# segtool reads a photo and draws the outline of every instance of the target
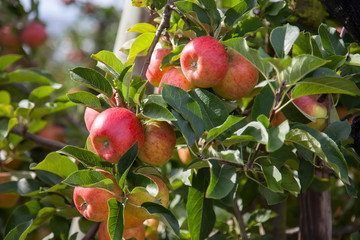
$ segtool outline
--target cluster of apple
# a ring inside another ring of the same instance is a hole
[[[257,83],[259,75],[257,69],[248,61],[234,50],[227,51],[223,45],[216,39],[210,36],[203,36],[194,39],[187,43],[183,49],[180,56],[180,67],[176,66],[167,67],[160,69],[161,63],[164,57],[170,53],[171,49],[162,48],[156,49],[153,54],[146,74],[147,78],[152,85],[159,88],[160,94],[163,84],[173,85],[181,88],[187,91],[194,88],[212,88],[217,95],[227,100],[237,100],[249,94],[254,88]]]
[[[16,28],[14,25],[10,24],[4,25],[0,30],[0,46],[9,52],[15,52],[20,50],[23,43],[31,48],[37,48],[41,46],[46,40],[48,36],[45,27],[42,23],[37,21],[34,21],[29,23],[20,29]]]

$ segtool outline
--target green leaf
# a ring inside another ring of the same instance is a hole
[[[184,119],[188,121],[196,136],[198,138],[203,134],[204,130],[204,126],[201,114],[201,109],[198,103],[192,99],[191,95],[182,89],[175,86],[165,84],[163,87],[162,92],[163,99],[180,114],[182,115]]]
[[[276,192],[283,192],[282,188],[281,187],[281,183],[282,177],[280,172],[275,166],[271,165],[261,165],[262,169],[267,185],[267,186],[271,191]]]
[[[61,88],[63,86],[60,84],[54,84],[51,86],[43,86],[36,88],[31,92],[29,96],[29,100],[33,102],[38,101],[46,97],[47,97],[56,90]]]
[[[76,92],[67,94],[69,100],[77,104],[81,104],[87,107],[90,107],[96,110],[102,110],[102,107],[99,98],[93,94],[89,92],[82,91],[78,91]]]
[[[207,181],[209,173],[208,169],[204,168],[198,170],[196,176],[193,172],[192,185],[188,191],[188,196],[186,205],[187,217],[187,222],[189,231],[192,239],[205,239],[209,235],[213,228],[215,223],[215,215],[213,207],[213,200],[205,198],[205,194],[207,187]]]
[[[332,93],[345,94],[354,96],[356,95],[360,95],[360,90],[354,82],[345,78],[339,77],[323,77],[319,78],[307,78],[302,81],[298,83],[291,95],[293,99],[303,96],[310,95],[328,93]]]
[[[176,46],[176,48],[174,49],[168,54],[164,57],[161,63],[160,68],[163,69],[163,68],[175,63],[176,62],[180,59],[181,53],[182,51],[185,46],[185,44],[181,44],[181,45]]]
[[[290,129],[288,121],[287,120],[275,127],[269,129],[269,140],[267,145],[266,146],[267,151],[269,152],[273,152],[281,148],[283,144],[287,134],[288,133]]]
[[[146,209],[150,214],[156,217],[156,218],[160,220],[168,227],[178,236],[179,236],[180,232],[180,227],[178,222],[176,218],[172,213],[171,211],[159,204],[158,204],[151,202],[145,202],[140,206]]]
[[[125,208],[124,204],[118,201],[114,198],[112,198],[108,200],[109,212],[108,220],[107,224],[108,226],[108,231],[111,239],[122,239],[123,234],[124,230],[124,208]]]
[[[304,160],[300,160],[298,175],[300,182],[302,192],[303,191],[307,190],[310,186],[313,180],[315,173],[315,167],[311,162]]]
[[[3,105],[10,105],[11,103],[11,97],[9,92],[4,90],[1,90],[0,93],[0,104]]]
[[[26,237],[33,222],[32,218],[31,220],[24,222],[20,224],[14,228],[5,236],[4,240],[19,240],[26,239]]]
[[[309,73],[322,66],[326,64],[326,60],[310,55],[299,55],[301,56],[294,57],[290,66],[283,71],[280,76],[282,80],[286,80],[288,85],[289,84],[294,84],[300,80],[304,77]]]
[[[259,52],[256,50],[248,47],[248,46],[245,39],[241,38],[233,38],[223,42],[223,44],[235,50],[236,51],[245,58],[251,63],[262,73],[265,78],[268,78],[270,74],[271,69],[271,65],[268,62],[261,58]]]
[[[236,37],[243,37],[246,35],[248,35],[254,32],[260,28],[265,26],[261,18],[257,16],[253,17],[249,17],[239,22],[239,23],[234,30],[229,32],[226,36],[226,39]]]
[[[225,12],[225,18],[224,23],[228,25],[228,26],[232,26],[237,23],[238,19],[246,13],[256,6],[257,2],[256,0],[241,0],[238,4],[233,7],[229,9]]]
[[[18,122],[17,118],[15,117],[9,119],[7,118],[0,119],[0,140],[6,138],[10,132],[10,131]]]
[[[174,110],[172,110],[172,114],[176,119],[177,120],[172,122],[176,128],[180,130],[185,139],[188,146],[192,146],[195,142],[196,138],[196,134],[190,124],[189,121],[185,120],[183,116]]]
[[[2,84],[17,83],[30,82],[42,84],[50,84],[52,80],[47,76],[35,70],[31,69],[19,69],[5,75],[5,78],[3,79],[0,78],[0,85]]]
[[[167,108],[155,103],[151,102],[147,102],[144,106],[143,111],[143,115],[150,118],[154,120],[161,121],[176,121],[176,119],[173,115]]]
[[[78,170],[77,166],[69,157],[63,156],[55,152],[52,152],[47,155],[45,159],[32,168],[32,170],[42,170],[54,173],[64,178],[68,177],[70,174]]]
[[[283,166],[280,170],[281,174],[281,179],[282,177],[281,183],[281,187],[287,190],[287,191],[299,193],[300,192],[300,188],[297,181],[295,179],[293,174],[288,168],[284,167]]]
[[[132,80],[130,85],[129,92],[129,96],[130,104],[132,104],[134,106],[140,106],[145,93],[145,89],[147,82],[146,80],[143,80],[142,81],[141,76],[136,76],[133,81]]]
[[[327,135],[326,134],[308,126],[301,124],[295,124],[295,128],[296,127],[305,131],[312,135],[320,144],[322,150],[325,155],[325,158],[321,158],[326,161],[327,161],[330,166],[335,172],[342,181],[348,184],[349,184],[348,171],[348,167],[345,159],[343,155],[334,141]]]
[[[286,200],[287,199],[287,195],[283,193],[278,192],[274,192],[265,187],[261,185],[259,185],[259,190],[260,194],[264,197],[269,205],[274,205],[282,202]]]
[[[347,52],[346,47],[344,41],[340,37],[338,33],[335,28],[330,27],[325,24],[321,24],[319,27],[318,32],[319,30],[319,35],[321,38],[321,42],[324,49],[328,54],[335,55],[345,55]]]
[[[194,89],[196,90],[191,90],[189,93],[194,100],[198,103],[201,109],[202,117],[202,118],[204,122],[204,129],[209,130],[222,124],[225,122],[228,114],[226,110],[226,108],[223,102],[214,94],[204,89],[198,88]]]
[[[0,56],[0,71],[3,71],[9,66],[17,61],[22,58],[22,55],[14,54],[10,54],[6,55]]]
[[[341,143],[339,142],[342,141],[347,140],[350,135],[351,131],[351,127],[348,121],[346,120],[342,121],[338,121],[334,122],[327,126],[327,127],[324,131],[329,137],[337,143]]]
[[[268,133],[266,128],[265,128],[263,124],[257,121],[252,121],[234,133],[234,136],[231,137],[225,140],[224,143],[225,146],[231,146],[231,145],[245,141],[253,141],[258,142],[262,144],[267,144],[269,139]]]
[[[150,32],[146,32],[138,36],[133,42],[131,46],[127,61],[125,64],[127,66],[133,64],[136,57],[137,56],[142,56],[146,55],[149,48],[155,37],[155,33]]]
[[[299,36],[298,37],[294,43],[292,50],[292,56],[295,57],[301,55],[312,55],[311,36],[309,32],[300,32]]]
[[[209,198],[217,199],[221,199],[228,195],[234,187],[237,179],[236,169],[232,166],[228,165],[223,165],[219,164],[219,162],[215,160],[209,160],[210,166],[210,183],[207,189],[206,193],[206,197]]]
[[[271,32],[270,37],[270,41],[276,53],[279,58],[284,58],[290,51],[291,50],[294,43],[298,37],[300,32],[299,28],[298,27],[287,24],[286,25],[274,28]]]
[[[138,142],[137,142],[127,150],[121,157],[118,164],[117,163],[116,175],[116,179],[121,189],[123,189],[125,183],[126,177],[129,171],[137,156],[138,152]]]
[[[104,93],[107,97],[111,98],[113,93],[113,90],[111,85],[105,77],[101,74],[95,70],[88,68],[81,67],[77,67],[71,70],[70,71],[70,75],[71,79],[97,91],[101,93]]]
[[[68,145],[60,150],[57,151],[58,153],[66,155],[74,158],[87,165],[91,167],[97,166],[111,171],[113,166],[113,164],[104,160],[96,154],[90,151],[80,148],[73,146]]]
[[[87,169],[83,169],[85,170],[80,170],[73,173],[66,178],[63,182],[63,183],[73,187],[77,187],[78,186],[82,187],[101,188],[106,189],[110,191],[114,191],[114,185],[112,180],[108,178],[105,177],[101,172],[93,170]]]
[[[226,120],[223,124],[208,131],[207,140],[209,142],[216,138],[229,129],[233,126],[234,126],[246,117],[239,117],[231,115],[229,115]]]
[[[120,60],[118,59],[114,53],[109,51],[104,50],[102,51],[101,51],[96,54],[92,54],[91,57],[92,58],[98,62],[97,66],[109,73],[113,75],[113,76],[117,78],[123,70],[124,66]]]
[[[257,119],[258,116],[263,115],[269,117],[273,107],[275,98],[274,94],[271,89],[268,83],[266,86],[262,88],[260,92],[255,98],[251,113],[251,119],[253,120]]]
[[[148,32],[155,33],[156,31],[156,27],[151,24],[147,23],[138,23],[136,24],[132,27],[128,29],[128,32],[145,33]]]

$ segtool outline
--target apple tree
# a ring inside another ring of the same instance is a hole
[[[9,66],[19,60],[19,55],[5,55],[0,58],[0,84],[6,86],[16,83],[28,84],[35,89],[15,103],[10,88],[0,91],[1,106],[0,133],[2,150],[7,154],[15,150],[25,153],[34,147],[34,143],[52,147],[41,160],[30,159],[29,169],[20,176],[14,171],[17,180],[0,184],[0,193],[18,193],[23,201],[10,213],[3,231],[4,239],[24,239],[43,224],[48,224],[54,239],[76,239],[80,232],[85,233],[85,238],[116,239],[137,237],[129,234],[131,220],[141,218],[140,224],[150,240],[152,228],[146,221],[155,219],[161,222],[154,235],[159,239],[309,239],[357,238],[359,210],[357,197],[359,186],[359,121],[358,114],[360,105],[359,72],[359,46],[344,30],[339,33],[339,23],[327,15],[309,24],[300,21],[301,16],[292,2],[260,0],[235,1],[193,0],[174,1],[168,0],[133,1],[133,5],[157,16],[153,23],[138,23],[128,30],[139,35],[120,49],[129,56],[125,62],[120,61],[114,53],[104,50],[90,55],[97,68],[75,67],[69,73],[72,80],[86,89],[53,98],[57,83],[50,75],[27,69],[9,70]],[[86,140],[65,145],[58,142],[47,141],[37,133],[44,123],[44,116],[60,111],[70,111],[75,108],[93,110],[93,126],[85,120],[89,132]],[[98,206],[106,215],[101,220],[89,217],[82,210],[90,211],[90,200],[77,204],[74,189],[80,188],[85,192],[91,189],[97,201],[106,195],[105,204],[95,201],[94,212]],[[171,128],[165,138],[156,137],[146,148],[152,153],[148,159],[142,151],[149,135],[142,136],[141,127],[154,123]],[[115,111],[120,108],[134,115],[141,126],[123,121]],[[170,154],[165,161],[153,162],[151,156],[163,156],[162,145],[170,146]],[[152,57],[159,49],[167,49],[154,68]],[[136,59],[145,59],[140,72],[135,72]],[[116,151],[127,148],[114,158],[102,149]],[[75,218],[79,219],[78,231],[71,230]],[[95,132],[106,132],[97,143]],[[113,146],[113,139],[131,138],[131,143],[122,139]],[[115,113],[109,119],[101,116],[111,111]],[[180,149],[188,150],[185,162]],[[240,90],[244,91],[234,97],[230,92]],[[132,134],[127,133],[123,124],[128,124]],[[153,81],[150,70],[158,71]],[[231,70],[230,80],[222,84]]]

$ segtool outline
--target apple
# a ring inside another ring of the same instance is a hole
[[[146,73],[146,77],[153,86],[158,87],[160,83],[161,79],[165,72],[171,68],[171,66],[164,68],[165,69],[160,69],[161,63],[164,57],[169,54],[172,50],[165,48],[158,48],[153,51]]]
[[[177,151],[180,161],[184,164],[187,165],[192,161],[192,159],[190,151],[188,148],[179,148]]]
[[[12,51],[16,51],[20,49],[21,47],[21,42],[20,37],[15,28],[15,27],[10,24],[7,24],[0,29],[0,46],[1,46],[6,50]]]
[[[187,91],[196,87],[191,83],[189,81],[185,76],[182,71],[180,67],[173,67],[173,68],[169,70],[164,74],[162,78],[158,89],[158,93],[161,93],[163,85],[163,84],[167,84],[179,87],[186,91]]]
[[[86,127],[88,130],[89,132],[90,130],[92,125],[95,119],[100,113],[100,112],[95,110],[95,109],[88,107],[86,107],[84,114],[84,119]]]
[[[25,26],[20,35],[21,39],[22,42],[32,48],[36,48],[41,46],[47,39],[48,35],[44,25],[40,22],[34,21]]]
[[[145,227],[142,223],[132,228],[126,228],[124,229],[123,238],[125,239],[129,239],[134,238],[138,240],[144,240],[145,238]],[[98,234],[99,240],[111,240],[110,233],[109,235],[108,229],[108,225],[107,221],[101,223],[98,230]]]
[[[144,224],[146,227],[145,237],[149,239],[150,240],[156,240],[158,238],[158,234],[157,230],[159,225],[159,220],[152,218],[144,221]]]
[[[17,193],[1,193],[0,196],[0,208],[11,208],[15,206],[20,197]],[[0,172],[0,183],[4,183],[10,181],[11,179],[11,173],[9,172]]]
[[[326,105],[322,103],[317,101],[319,96],[315,95],[307,95],[295,99],[294,98],[293,103],[304,112],[312,117],[317,118],[315,122],[311,122],[307,124],[309,126],[321,131],[327,126],[327,117],[328,113]]]
[[[171,158],[176,142],[176,136],[173,127],[168,123],[164,121],[156,121],[145,124],[145,137],[143,145],[139,151],[138,158],[142,161],[151,165],[159,166],[166,163]]]
[[[139,150],[142,146],[144,141],[144,130],[142,124],[135,114],[126,108],[118,107],[114,107],[105,110],[98,115],[93,122],[90,131],[90,138],[93,146],[97,154],[104,159],[112,163],[118,163],[122,155],[132,146],[138,141]]]
[[[107,220],[109,212],[109,208],[107,203],[109,199],[114,198],[121,200],[123,193],[119,186],[118,186],[114,177],[110,173],[103,170],[98,169],[97,171],[101,172],[105,177],[111,179],[114,184],[114,188],[113,192],[109,191],[105,189],[98,188],[74,187],[73,197],[74,203],[79,212],[87,219],[91,221],[101,222]]]
[[[248,61],[242,56],[234,50],[230,50],[228,53],[229,57],[229,66],[226,74],[224,78],[217,85],[212,88],[216,94],[227,100],[236,100],[249,94],[253,90],[256,85],[258,81],[259,74],[257,69]]]
[[[169,199],[169,191],[165,183],[158,177],[154,175],[145,175],[150,178],[154,181],[158,188],[158,193],[154,196],[148,192],[145,188],[141,187],[137,187],[132,190],[130,194],[128,194],[128,202],[125,206],[124,214],[125,224],[125,228],[130,228],[144,222],[144,220],[152,218],[152,216],[144,209],[139,206],[145,202],[154,202],[160,204],[165,207],[169,206],[168,205]]]
[[[272,120],[271,119],[271,123],[272,127],[275,127],[279,125],[286,120],[286,118],[282,111],[280,111],[276,113],[275,114]]]
[[[44,138],[45,138],[61,142],[65,142],[65,138],[66,136],[64,127],[57,125],[56,125],[51,124],[46,126],[38,132],[38,135]]]
[[[186,77],[194,86],[202,88],[209,88],[214,86],[218,84],[225,76],[228,69],[229,62],[229,58],[225,48],[218,40],[210,36],[203,36],[194,39],[187,43],[183,49],[180,58],[181,67],[183,72]]]

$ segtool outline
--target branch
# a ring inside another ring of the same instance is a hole
[[[85,236],[82,240],[88,240],[93,239],[98,230],[100,223],[101,222],[95,222],[91,227],[89,231],[87,232]]]
[[[24,130],[19,128],[13,127],[10,132],[23,137],[28,140],[31,140],[39,144],[50,148],[53,150],[58,150],[63,148],[67,145],[61,142],[45,138],[42,137],[38,135],[28,132],[24,129]]]
[[[245,224],[243,218],[241,210],[240,210],[238,205],[237,202],[237,198],[235,198],[234,205],[235,216],[239,224],[240,230],[242,237],[243,240],[248,240],[246,232]]]

